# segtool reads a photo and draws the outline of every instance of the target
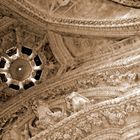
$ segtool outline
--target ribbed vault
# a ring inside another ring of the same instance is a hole
[[[140,68],[139,64],[140,58],[139,52],[140,38],[140,10],[138,1],[126,0],[119,1],[115,0],[89,0],[85,1],[73,0],[41,0],[37,1],[31,0],[0,0],[0,139],[5,140],[28,140],[26,139],[35,140],[41,139],[46,140],[97,140],[103,138],[107,140],[112,139],[123,140],[140,139],[140,122],[139,118],[140,112],[139,108],[140,102],[140,95],[139,91],[140,79]],[[76,108],[73,104],[74,100],[81,100],[89,104],[86,108],[82,103]]]

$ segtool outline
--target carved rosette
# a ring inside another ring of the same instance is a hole
[[[40,57],[35,53],[37,52],[33,52],[33,50],[29,48],[22,46],[20,49],[15,47],[12,48],[6,51],[6,57],[2,56],[1,59],[0,64],[1,68],[0,69],[0,73],[1,81],[6,83],[9,87],[14,89],[17,90],[23,89],[27,89],[31,87],[35,84],[37,80],[39,80],[41,76],[42,70],[41,66],[42,64]]]

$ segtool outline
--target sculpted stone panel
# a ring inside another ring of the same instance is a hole
[[[127,115],[125,112],[134,113],[132,112],[137,112],[138,108],[138,107],[135,106],[138,105],[136,101],[140,102],[138,101],[140,100],[133,100],[134,95],[131,92],[132,98],[132,100],[130,104],[125,104],[125,101],[123,106],[125,106],[125,111],[119,111],[117,104],[117,102],[122,100],[116,99],[118,98],[114,99],[115,100],[109,103],[116,104],[116,108],[107,108],[102,110],[103,111],[99,111],[100,113],[95,112],[92,114],[91,112],[89,115],[85,115],[87,119],[86,120],[90,121],[90,124],[85,122],[85,119],[78,119],[83,122],[78,123],[74,122],[75,125],[76,123],[77,128],[73,130],[71,129],[67,129],[65,128],[62,133],[62,131],[58,132],[51,131],[52,134],[49,136],[51,140],[59,137],[65,139],[72,139],[70,138],[77,139],[82,139],[86,136],[91,134],[91,130],[94,128],[100,128],[102,129],[108,127],[108,125],[116,126],[120,127],[127,123],[123,120],[125,119]],[[34,101],[32,105],[32,109],[36,117],[36,120],[33,116],[31,120],[24,126],[22,130],[18,130],[19,126],[13,125],[10,130],[6,130],[2,135],[3,140],[8,137],[12,138],[12,137],[16,138],[19,140],[21,139],[18,137],[22,137],[21,140],[23,140],[27,138],[33,137],[33,139],[39,138],[41,133],[41,138],[46,137],[41,131],[45,130],[51,130],[58,123],[64,120],[70,120],[75,118],[77,121],[78,113],[81,116],[77,111],[69,116],[66,112],[66,109],[64,113],[61,109],[52,109],[44,99],[38,100],[39,99],[35,100]],[[74,99],[78,97],[79,101],[83,100],[88,102],[90,101],[86,98],[82,96],[77,93],[70,93],[66,98],[70,97],[74,94],[75,94]],[[85,109],[85,107],[80,109],[81,110],[89,110],[89,109],[91,105],[90,103]],[[69,127],[69,123],[68,125],[62,126],[65,127]],[[18,118],[20,115],[19,113],[16,117]],[[106,101],[107,105],[108,105],[109,101]],[[80,102],[80,106],[82,106],[82,102]],[[95,118],[94,122],[91,118]],[[92,139],[92,136],[90,136],[89,139]],[[129,100],[127,98],[122,101],[126,100]],[[74,106],[73,102],[70,103]],[[12,121],[11,125],[14,122]],[[38,134],[40,135],[38,137],[37,133]],[[60,125],[57,126],[61,127]],[[118,131],[117,129],[115,132]],[[103,106],[105,106],[104,103]],[[78,105],[77,103],[76,106]],[[72,126],[73,127],[76,125]]]
[[[45,98],[48,99],[53,99],[57,97],[60,97],[69,93],[73,91],[84,90],[92,88],[104,86],[111,87],[115,87],[122,92],[127,89],[131,88],[139,84],[139,62],[138,64],[130,66],[125,67],[123,66],[115,68],[110,67],[108,70],[105,69],[99,72],[91,73],[92,74],[87,73],[87,74],[85,73],[77,78],[65,83],[64,85],[63,81],[61,86],[61,84],[50,90],[46,90],[46,91],[44,94]],[[121,90],[121,88],[122,86],[123,90]]]
[[[90,103],[90,100],[87,98],[81,95],[76,92],[73,92],[65,98],[67,106],[67,108],[74,112],[74,113],[79,111],[84,108],[85,110],[86,108]]]
[[[63,109],[58,106],[59,107],[52,107],[49,105],[48,104],[46,100],[42,99],[35,99],[30,102],[31,103],[25,111],[23,109],[22,115],[27,117],[28,113],[32,113],[29,110],[31,109],[33,112],[35,114],[33,115],[30,121],[28,118],[23,118],[28,120],[28,122],[24,125],[20,126],[20,123],[16,123],[21,119],[23,119],[20,114],[20,112],[16,113],[18,112],[14,113],[18,115],[15,115],[13,113],[13,117],[15,116],[17,120],[13,121],[9,121],[12,122],[7,124],[11,125],[9,130],[9,128],[5,128],[5,126],[1,127],[3,128],[2,133],[2,140],[6,140],[7,138],[10,140],[14,139],[17,140],[27,140],[26,138],[34,137],[35,136],[39,133],[44,130],[48,130],[52,128],[58,123],[62,121],[63,119],[67,118],[73,114],[74,114],[83,109],[85,109],[89,106],[86,105],[90,105],[90,100],[87,98],[75,92],[72,92],[74,93],[70,93],[65,99],[66,101],[63,105],[63,107],[69,102],[72,106],[72,108],[70,108],[71,112],[71,114],[68,113],[69,108],[64,108]],[[3,125],[4,124],[6,123],[2,121]],[[67,134],[65,137],[67,138]],[[15,119],[14,118],[10,118],[13,119]]]
[[[134,73],[130,72],[124,74],[120,74],[118,71],[118,73],[111,75],[108,73],[99,73],[99,74],[95,76],[95,74],[93,77],[91,76],[88,77],[86,81],[85,79],[83,80],[79,80],[78,83],[81,88],[83,88],[87,89],[91,87],[92,86],[94,87],[104,85],[104,84],[110,86],[123,86],[127,88],[136,83],[139,81],[139,77],[138,73]]]
[[[29,123],[29,130],[31,134],[32,138],[34,136],[41,131],[46,129],[50,129],[57,123],[62,120],[66,117],[66,114],[60,110],[56,110],[58,111],[54,110],[50,109],[50,108],[46,101],[44,100],[37,100],[35,104],[35,101],[32,106],[33,111],[36,117],[30,122]]]
[[[109,128],[117,128],[119,129],[115,131],[118,131],[126,126],[127,129],[127,119],[125,118],[131,117],[131,113],[136,115],[136,116],[140,114],[139,105],[139,92],[132,94],[128,96],[114,99],[109,101],[103,102],[101,104],[93,105],[95,106],[92,105],[85,109],[80,111],[63,120],[57,124],[56,125],[54,129],[47,130],[43,131],[31,139],[35,140],[41,137],[42,137],[53,140],[58,139],[56,138],[63,139],[70,139],[70,138],[74,140],[79,139],[79,140],[84,138],[90,135],[96,131],[101,129],[101,130]],[[139,121],[139,118],[137,118],[137,121]],[[54,131],[55,128],[55,132]]]

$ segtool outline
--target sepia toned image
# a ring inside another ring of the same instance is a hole
[[[0,140],[140,140],[140,0],[0,0]]]

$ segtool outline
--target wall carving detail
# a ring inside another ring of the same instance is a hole
[[[140,90],[139,86],[140,82],[140,58],[139,49],[140,39],[139,35],[140,25],[140,19],[138,10],[140,3],[138,0],[114,0],[110,1],[100,0],[99,5],[95,8],[91,6],[98,1],[60,0],[51,0],[45,1],[41,0],[34,2],[34,0],[8,0],[4,1],[0,0],[0,140],[89,140],[112,139],[123,140],[127,139],[140,138]],[[106,10],[108,4],[113,7],[118,6],[120,9],[120,17],[113,16],[113,12],[107,18],[104,12],[104,18],[89,18],[92,14],[87,11],[89,7],[90,11],[98,9],[98,14],[100,14],[100,10]],[[46,11],[43,9],[39,10],[41,2],[47,3]],[[33,82],[34,86],[26,85],[26,80]],[[133,17],[131,12],[133,12],[137,15]],[[127,11],[131,16],[126,16]],[[10,88],[12,83],[15,88]],[[101,5],[101,9],[96,8]],[[121,15],[124,11],[124,17]],[[16,88],[14,84],[19,85]]]
[[[108,101],[103,102],[100,104],[88,106],[88,108],[82,110],[61,121],[52,128],[41,132],[37,135],[35,137],[31,138],[31,140],[35,140],[41,138],[54,140],[59,139],[71,139],[75,140],[78,139],[82,139],[95,132],[94,130],[97,129],[106,129],[109,127],[113,128],[113,127],[121,129],[122,128],[127,124],[126,118],[130,117],[132,113],[140,114],[139,105],[139,92],[128,95],[129,96],[123,97],[122,97]]]

